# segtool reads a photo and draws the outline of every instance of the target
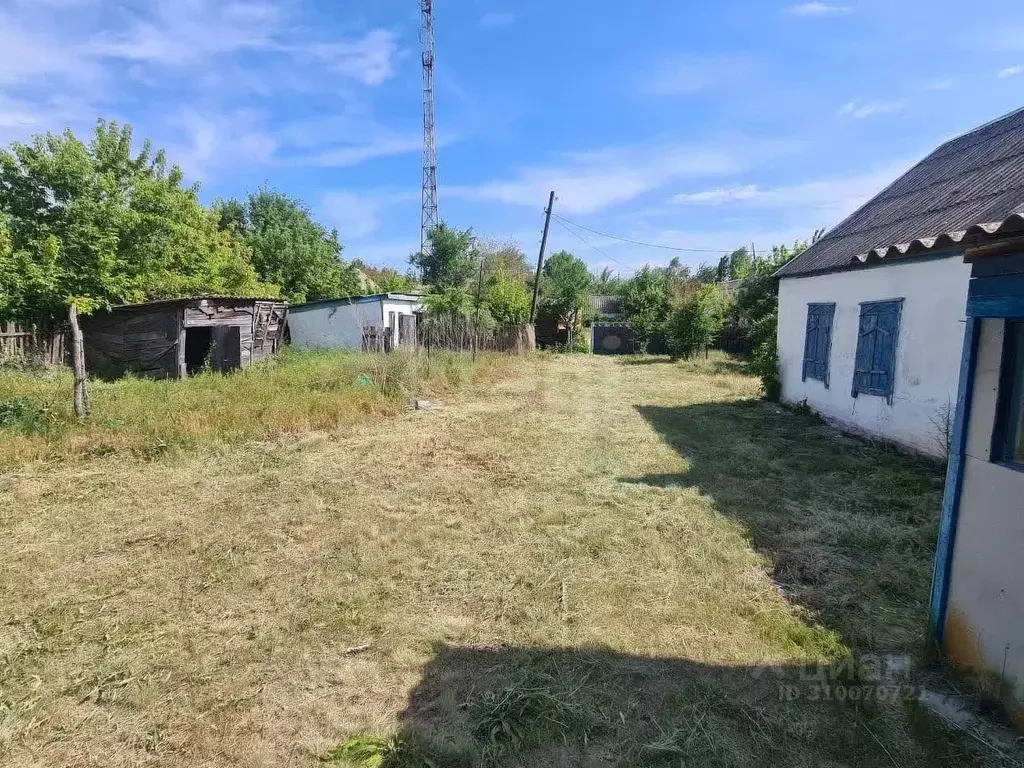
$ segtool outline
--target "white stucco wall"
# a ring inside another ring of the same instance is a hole
[[[382,307],[383,313],[383,324],[388,327],[391,311],[396,313],[394,329],[394,338],[397,344],[399,337],[399,315],[412,315],[420,306],[406,301],[385,300]]]
[[[289,311],[288,322],[291,334],[291,343],[297,347],[326,349],[339,348],[358,350],[362,349],[362,327],[369,325],[382,326],[384,321],[381,299],[350,304],[324,304],[293,308]]]
[[[1005,321],[987,318],[981,322],[964,462],[964,472],[955,539],[944,640],[952,659],[964,665],[1004,677],[1004,689],[1014,697],[1014,718],[1024,725],[1024,578],[1021,553],[1024,549],[1024,472],[991,462],[992,435],[995,426]]]
[[[780,280],[778,340],[783,400],[792,403],[803,402],[829,420],[848,429],[897,442],[916,451],[936,456],[943,455],[939,426],[954,407],[959,373],[970,266],[963,263],[962,253],[943,258],[932,258],[814,276]],[[885,398],[863,394],[851,396],[861,302],[904,298],[898,343],[893,402],[890,406]],[[830,388],[815,379],[801,381],[808,303],[835,302],[830,361]]]

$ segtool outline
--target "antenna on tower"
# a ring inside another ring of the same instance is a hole
[[[430,246],[428,236],[430,232],[438,223],[437,178],[437,161],[434,120],[434,41],[433,0],[420,0],[421,14],[421,31],[423,78],[423,140],[422,175],[421,252],[425,254]]]

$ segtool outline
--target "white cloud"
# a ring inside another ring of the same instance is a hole
[[[858,119],[862,119],[877,115],[898,113],[903,110],[905,106],[905,102],[901,101],[893,101],[883,102],[879,101],[865,102],[859,100],[855,100],[845,104],[838,110],[837,114],[841,116],[849,116]]]
[[[741,172],[748,163],[736,153],[717,146],[699,146],[680,144],[660,144],[640,147],[617,147],[591,152],[566,154],[562,164],[550,166],[531,166],[520,169],[512,178],[496,180],[473,186],[446,186],[445,195],[469,200],[483,200],[541,208],[550,190],[557,190],[560,210],[572,214],[588,214],[635,199],[670,182],[687,177],[713,176]]]
[[[492,30],[504,28],[513,24],[516,18],[514,14],[506,12],[490,12],[485,14],[480,18],[479,26],[485,30]]]
[[[394,74],[394,61],[398,49],[396,35],[390,31],[376,28],[360,39],[336,43],[314,45],[309,47],[309,52],[327,66],[330,70],[368,86],[380,85]]]
[[[98,57],[170,66],[199,65],[207,56],[250,49],[265,49],[273,46],[277,34],[282,30],[284,15],[282,10],[268,3],[240,2],[219,3],[212,0],[179,0],[178,2],[154,4],[152,13],[139,15],[126,30],[105,33],[89,45],[88,51]]]
[[[803,17],[817,17],[842,15],[851,14],[853,10],[851,6],[833,4],[821,2],[809,2],[790,6],[785,10],[792,15]]]
[[[946,78],[928,82],[923,85],[924,90],[931,91],[944,91],[953,89],[957,82],[952,78]]]
[[[380,212],[382,205],[380,201],[364,193],[336,190],[325,194],[321,199],[320,209],[326,222],[338,230],[343,240],[347,238],[362,238],[375,232],[381,227]]]
[[[224,113],[203,112],[188,107],[171,121],[171,125],[183,138],[168,147],[169,158],[181,167],[190,180],[205,180],[213,170],[244,165],[268,165],[272,163],[277,146],[276,140],[266,131],[260,128],[261,120],[259,115],[244,110]]]
[[[735,187],[717,188],[694,193],[680,194],[671,198],[671,202],[681,204],[716,205],[743,200],[750,200],[758,197],[761,193],[757,185],[744,185]]]
[[[902,175],[911,166],[909,162],[899,161],[890,163],[869,172],[844,177],[813,179],[790,185],[768,187],[752,184],[735,187],[720,188],[676,195],[669,200],[676,205],[732,206],[752,210],[769,210],[796,215],[813,210],[816,217],[834,224],[847,216]]]
[[[663,62],[652,72],[644,76],[640,84],[640,91],[648,95],[661,96],[680,95],[696,93],[738,78],[749,71],[749,63],[745,57],[737,56],[719,56],[715,57],[675,59]]]
[[[1024,66],[1016,65],[1014,66],[1008,67],[998,72],[998,78],[1005,78],[1015,76],[1024,73]]]
[[[403,203],[410,203],[419,200],[419,194],[407,191],[353,190],[333,190],[324,194],[320,201],[319,209],[325,221],[331,226],[337,228],[343,242],[347,242],[351,239],[361,239],[378,231],[382,223],[382,212],[391,206]]]
[[[70,45],[53,33],[41,31],[37,25],[24,22],[11,16],[0,13],[0,84],[15,84],[29,82],[42,78],[55,77],[77,82],[94,78],[99,71],[95,64],[85,59]]]

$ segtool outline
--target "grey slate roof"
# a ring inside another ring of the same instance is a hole
[[[933,250],[955,247],[968,235],[992,234],[1024,228],[1024,113],[1022,109],[945,143],[800,255],[781,268],[777,275],[785,277],[848,269],[870,262]]]
[[[613,316],[621,314],[621,297],[616,295],[590,295],[588,299],[589,308],[593,314],[607,316]]]

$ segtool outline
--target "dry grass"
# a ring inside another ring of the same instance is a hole
[[[910,706],[781,699],[779,683],[802,684],[799,666],[862,652],[915,648],[924,626],[929,550],[941,486],[935,468],[834,437],[806,418],[750,402],[758,385],[727,359],[678,365],[568,356],[520,361],[515,374],[448,398],[447,407],[381,420],[355,419],[297,440],[240,443],[217,451],[179,452],[147,462],[120,454],[53,466],[32,465],[0,476],[0,590],[0,763],[21,766],[313,766],[322,758],[353,765],[712,765],[969,765],[965,750]],[[781,588],[773,574],[808,573]]]
[[[430,357],[406,355],[367,355],[344,352],[307,352],[291,349],[253,368],[227,376],[212,373],[196,376],[183,383],[171,380],[125,379],[113,382],[91,381],[92,415],[85,424],[76,423],[71,405],[72,377],[67,369],[23,369],[0,366],[0,427],[4,427],[4,403],[8,404],[8,424],[0,433],[0,469],[31,461],[84,458],[123,453],[145,457],[202,446],[216,448],[248,441],[343,428],[373,417],[393,415],[405,409],[409,397],[419,394],[443,394],[456,391],[471,379],[490,376],[510,361],[497,355],[481,356],[473,366],[467,356],[442,353]],[[369,376],[369,386],[360,386],[360,375]]]

